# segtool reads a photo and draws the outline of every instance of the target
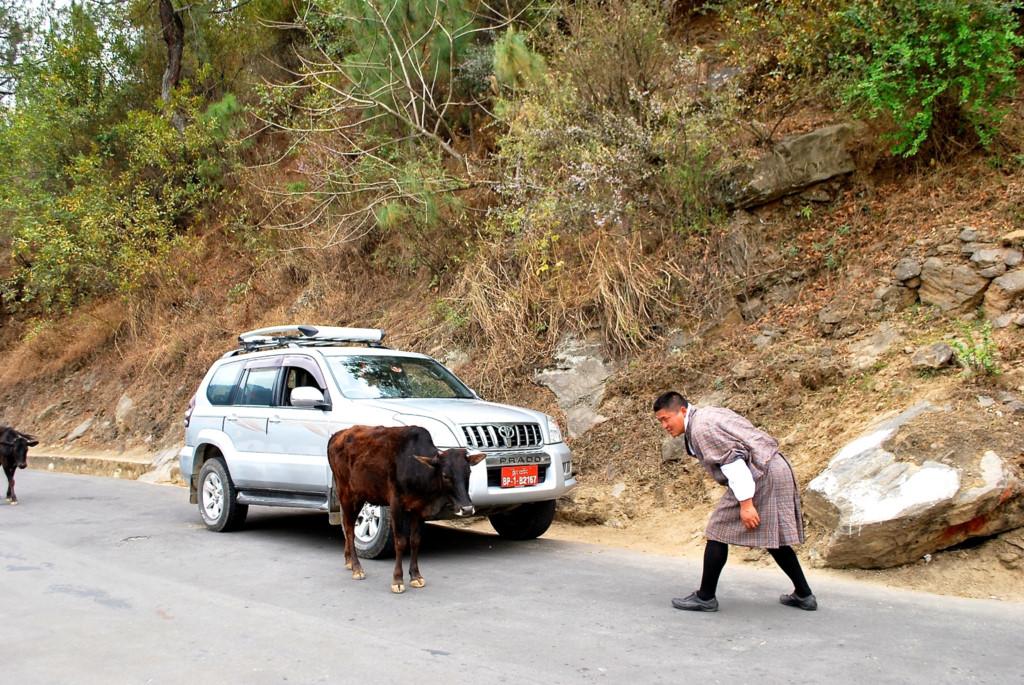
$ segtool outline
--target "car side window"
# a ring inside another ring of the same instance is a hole
[[[222,406],[230,404],[232,392],[236,385],[243,367],[241,362],[223,364],[214,374],[207,388],[206,395],[211,404],[217,406]]]
[[[250,406],[269,406],[273,404],[274,388],[279,370],[278,368],[254,368],[249,370],[243,385],[240,396],[236,404]]]
[[[284,406],[292,406],[291,401],[291,392],[298,387],[311,387],[321,389],[320,385],[310,372],[305,369],[296,367],[285,367],[285,379],[283,403]]]

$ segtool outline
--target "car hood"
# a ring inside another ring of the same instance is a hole
[[[468,424],[504,423],[539,423],[544,430],[546,421],[543,413],[523,408],[475,399],[426,399],[398,398],[392,399],[366,401],[372,406],[399,414],[406,415],[421,416],[441,421],[453,427]]]

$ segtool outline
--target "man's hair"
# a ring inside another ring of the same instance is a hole
[[[663,409],[667,409],[672,411],[676,411],[683,407],[688,407],[689,404],[685,397],[675,391],[669,391],[659,396],[654,402],[653,409],[655,413]]]

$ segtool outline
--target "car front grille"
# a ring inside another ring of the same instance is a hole
[[[481,449],[492,448],[514,448],[535,447],[541,445],[542,441],[541,431],[538,424],[487,424],[483,425],[465,425],[461,427],[468,447]]]

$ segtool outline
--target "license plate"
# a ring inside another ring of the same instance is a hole
[[[506,467],[502,467],[500,486],[503,488],[511,488],[531,486],[538,484],[538,464]]]

